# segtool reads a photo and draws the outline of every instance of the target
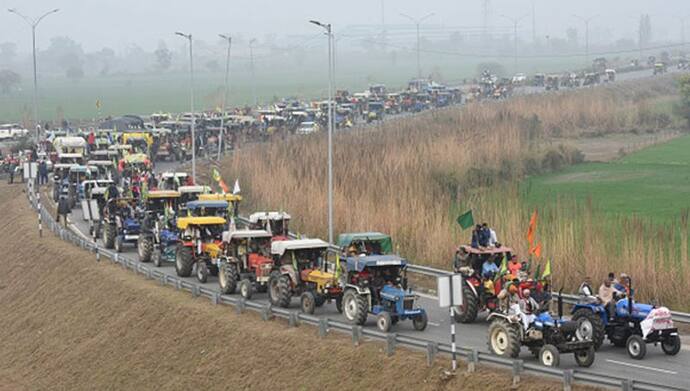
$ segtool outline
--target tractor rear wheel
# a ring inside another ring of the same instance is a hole
[[[191,247],[184,246],[182,245],[178,245],[176,250],[175,267],[178,276],[183,277],[188,277],[191,275],[194,263],[193,250]]]
[[[291,296],[290,281],[287,275],[274,274],[271,278],[269,282],[269,293],[271,304],[281,307],[286,308],[290,305]]]
[[[626,349],[629,355],[633,359],[639,360],[643,359],[646,354],[646,343],[643,338],[639,335],[633,334],[627,340],[626,345]]]
[[[347,290],[343,297],[343,312],[346,318],[351,322],[358,325],[363,325],[366,321],[368,313],[368,305],[367,298],[363,295],[358,294],[354,289]]]
[[[539,356],[539,360],[541,364],[547,367],[558,367],[560,363],[560,354],[558,350],[555,346],[550,344],[546,344],[540,349]]]
[[[146,236],[142,235],[138,237],[137,248],[140,262],[145,263],[151,261],[153,249],[153,237],[146,235]]]
[[[491,321],[488,334],[489,338],[488,345],[490,351],[498,356],[516,358],[519,356],[521,346],[517,327],[521,327],[509,323],[502,319]]]
[[[231,294],[235,293],[237,282],[237,272],[236,265],[233,263],[222,262],[220,266],[219,275],[219,282],[221,293],[226,294]]]
[[[478,298],[467,284],[468,283],[463,283],[463,287],[462,291],[463,297],[463,305],[454,308],[454,318],[457,323],[471,323],[475,321],[478,313]]]
[[[342,314],[343,310],[343,297],[344,296],[340,295],[335,298],[335,302],[336,310],[340,313]]]
[[[105,248],[109,249],[113,249],[116,235],[116,227],[115,225],[106,223],[104,228],[103,231],[103,241]]]
[[[590,346],[588,349],[574,352],[574,356],[575,360],[578,366],[588,368],[594,363],[595,359],[595,351],[594,346]]]
[[[253,286],[252,282],[248,279],[244,279],[240,281],[239,286],[239,290],[240,294],[244,299],[249,300],[251,299],[253,292]]]
[[[676,334],[675,336],[671,336],[666,339],[662,341],[661,346],[665,354],[670,355],[677,355],[681,348],[681,340]]]
[[[160,249],[155,249],[157,250],[154,250],[151,256],[152,261],[155,267],[161,267],[162,265],[162,253]]]
[[[599,349],[603,343],[605,335],[605,327],[602,319],[600,315],[586,308],[579,308],[573,315],[572,320],[579,322],[577,331],[576,332],[577,337],[582,340],[589,339],[593,341],[594,343],[595,350]]]
[[[423,312],[422,314],[418,316],[413,319],[413,325],[415,330],[419,331],[423,331],[427,327],[428,319],[426,312]]]
[[[313,314],[315,310],[316,304],[316,298],[313,292],[308,291],[301,294],[301,309],[303,313],[308,314]]]

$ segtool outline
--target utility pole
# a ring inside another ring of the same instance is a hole
[[[518,18],[514,18],[504,15],[500,16],[511,21],[514,27],[514,73],[518,73],[518,28],[519,22],[529,15],[524,15]]]
[[[230,35],[219,34],[219,37],[227,41],[228,46],[227,47],[226,64],[223,96],[222,100],[221,117],[220,127],[218,137],[218,147],[217,160],[220,160],[221,156],[221,150],[224,143],[225,128],[224,127],[224,120],[226,113],[227,98],[229,87],[229,79],[230,61],[231,47],[232,39]]]
[[[256,42],[256,39],[251,39],[249,43],[250,55],[250,64],[252,83],[252,89],[253,101],[254,107],[258,106],[258,101],[256,89],[256,85],[255,70],[253,52],[253,46]]]
[[[588,17],[583,17],[578,15],[574,15],[572,16],[584,22],[585,26],[585,52],[586,62],[588,66],[590,65],[589,58],[589,34],[590,24],[591,20],[597,17],[599,15],[595,15]]]
[[[329,77],[328,86],[328,172],[327,194],[328,212],[328,239],[330,244],[333,244],[333,151],[332,136],[335,123],[334,115],[335,109],[333,104],[334,84],[335,77],[334,74],[335,69],[334,50],[334,37],[331,24],[325,24],[315,20],[310,20],[309,22],[324,29],[328,39],[328,73]]]
[[[416,37],[417,43],[416,47],[417,57],[417,79],[420,80],[422,79],[421,61],[420,52],[421,48],[420,47],[420,26],[423,21],[429,18],[434,15],[434,13],[430,13],[421,18],[414,18],[405,14],[399,14],[402,16],[412,21],[416,26]]]
[[[483,21],[482,42],[484,46],[488,45],[489,41],[489,22],[490,4],[490,0],[483,0]]]
[[[535,0],[532,0],[532,32],[533,44],[537,45],[536,44],[537,42],[536,23],[536,17]]]
[[[9,12],[15,14],[25,20],[31,28],[32,34],[33,71],[33,100],[34,122],[36,134],[36,142],[40,142],[40,123],[38,111],[38,98],[37,75],[37,63],[36,40],[36,29],[39,23],[48,15],[58,12],[60,9],[54,9],[45,13],[35,20],[22,14],[15,9],[8,9]]]
[[[190,99],[191,121],[191,128],[192,150],[192,179],[194,184],[197,184],[196,177],[196,147],[195,126],[194,91],[194,81],[193,58],[193,45],[192,34],[186,34],[179,32],[174,33],[188,40],[189,44],[189,53],[190,75]]]

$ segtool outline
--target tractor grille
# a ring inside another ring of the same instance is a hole
[[[405,298],[403,304],[403,309],[406,310],[413,310],[414,306],[414,298]]]

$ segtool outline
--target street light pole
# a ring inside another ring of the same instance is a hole
[[[519,22],[528,16],[527,14],[518,18],[514,18],[504,15],[500,16],[512,22],[514,27],[514,73],[518,73],[518,30],[517,30]]]
[[[328,185],[327,198],[328,208],[328,242],[333,245],[333,152],[332,137],[334,125],[334,114],[335,108],[333,107],[334,79],[334,62],[333,49],[334,41],[331,24],[325,24],[311,19],[309,22],[315,25],[322,27],[325,31],[328,38],[328,62],[329,64],[328,101]]]
[[[253,44],[256,43],[256,39],[252,39],[249,41],[250,57],[250,63],[252,82],[252,91],[254,107],[258,106],[258,100],[256,90],[255,67],[254,63],[253,50]]]
[[[224,121],[229,84],[229,72],[230,64],[231,44],[232,40],[228,33],[228,35],[219,34],[218,36],[227,41],[228,45],[227,48],[226,63],[223,98],[222,100],[221,117],[220,128],[218,136],[218,149],[217,160],[220,160],[221,156],[221,148],[224,142],[223,136],[225,135]]]
[[[417,61],[417,77],[420,81],[422,77],[421,65],[420,52],[420,26],[423,21],[434,15],[434,13],[431,13],[421,18],[414,18],[408,15],[404,14],[399,14],[402,16],[412,21],[416,26],[416,37],[417,43],[416,47]]]
[[[594,15],[589,17],[583,17],[578,15],[574,15],[572,16],[584,22],[585,26],[585,48],[586,62],[589,67],[589,29],[591,20],[598,16]]]
[[[185,34],[180,32],[176,32],[175,34],[184,38],[189,41],[189,50],[190,72],[190,99],[191,121],[192,154],[192,179],[194,184],[196,184],[196,148],[195,125],[194,98],[194,81],[193,58],[193,45],[192,34]]]
[[[9,12],[15,14],[25,20],[31,28],[32,34],[33,71],[33,106],[36,135],[36,141],[40,141],[40,123],[38,113],[38,98],[37,75],[37,64],[36,41],[36,29],[38,25],[46,16],[59,11],[59,9],[54,9],[45,13],[36,19],[29,18],[15,9],[8,9]]]

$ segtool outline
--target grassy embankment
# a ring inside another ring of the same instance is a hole
[[[515,98],[505,102],[471,105],[384,123],[378,129],[337,135],[335,139],[335,232],[378,230],[391,233],[401,252],[415,262],[448,269],[454,246],[468,240],[469,233],[461,231],[454,221],[459,212],[472,208],[477,220],[490,222],[497,230],[502,240],[522,254],[526,253],[525,232],[532,207],[518,186],[525,177],[557,171],[583,160],[583,153],[567,145],[588,138],[595,144],[611,135],[626,134],[632,141],[636,134],[654,133],[683,126],[668,111],[676,92],[674,79],[668,77],[563,93]],[[681,308],[687,307],[687,300],[682,299],[690,274],[687,262],[687,234],[677,235],[678,225],[662,227],[631,217],[627,218],[605,213],[594,204],[562,199],[537,205],[542,214],[538,235],[544,247],[544,257],[554,259],[556,285],[574,289],[582,276],[591,275],[598,280],[608,270],[632,272],[644,298],[655,296],[667,304]],[[285,209],[295,216],[293,227],[306,233],[326,237],[326,159],[325,136],[315,136],[248,147],[238,152],[223,165],[226,178],[240,177],[247,201],[244,209]],[[533,186],[530,191],[535,194],[541,191]]]

